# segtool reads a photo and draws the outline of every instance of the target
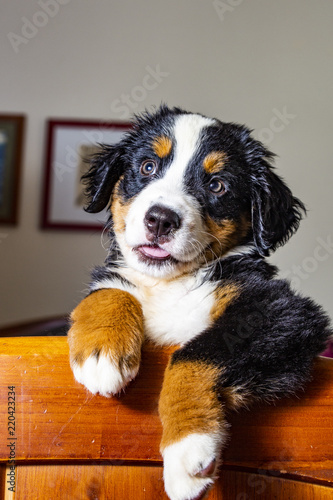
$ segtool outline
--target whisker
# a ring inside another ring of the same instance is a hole
[[[203,257],[206,265],[207,267],[209,264],[207,258],[205,254],[205,246],[199,240],[195,239],[188,242],[194,247],[194,248],[198,250],[198,254],[195,260],[200,263],[200,258]]]
[[[220,268],[220,272],[222,275],[222,267],[221,256],[220,256],[210,247],[209,249],[214,259],[213,262],[212,262],[208,262],[205,254],[203,253],[205,260],[207,269],[208,268],[213,264],[214,261]],[[212,234],[207,231],[205,231],[201,230],[200,233],[204,235],[208,235],[212,238],[216,240],[218,242],[222,253],[223,246],[221,241],[216,237]],[[203,246],[197,239],[198,245],[199,243],[203,248],[203,250],[206,250],[206,247],[203,247]]]
[[[107,232],[109,228],[108,223],[106,223],[102,231],[100,239],[102,248],[106,251],[109,251],[109,247],[108,243],[109,237],[107,234]]]
[[[223,247],[222,243],[216,236],[211,233],[207,231],[201,230],[199,230],[200,233],[206,236],[207,235],[211,238],[215,239],[216,241],[219,245],[222,252]]]

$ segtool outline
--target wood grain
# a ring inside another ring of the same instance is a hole
[[[209,500],[332,500],[333,496],[333,488],[315,484],[302,483],[298,481],[285,479],[281,477],[277,477],[272,474],[259,474],[234,471],[222,471],[220,479],[209,496]]]
[[[157,408],[157,402],[168,354],[151,349],[144,352],[142,369],[138,377],[120,397],[106,398],[98,395],[94,396],[74,380],[69,364],[68,348],[66,339],[56,337],[40,338],[2,339],[0,345],[2,371],[0,375],[0,409],[1,435],[6,435],[7,386],[15,386],[17,402],[16,413],[17,460],[53,459],[91,459],[160,461],[159,444],[161,429]],[[0,459],[4,460],[7,456],[6,443],[2,442],[0,446]]]
[[[112,466],[94,464],[90,465],[22,465],[18,467],[17,481],[18,485],[14,500],[111,500],[131,499],[148,500],[169,500],[164,491],[162,467],[154,466],[147,467],[141,466]],[[311,500],[331,500],[333,496],[332,488],[314,484],[302,483],[277,477],[269,474],[261,475],[252,473],[229,471],[222,471],[221,476],[217,483],[209,495],[209,500],[270,500],[274,499]]]
[[[157,411],[157,404],[165,367],[171,351],[161,351],[148,346],[144,348],[142,364],[138,377],[121,396],[108,399],[90,394],[79,384],[74,381],[68,360],[68,348],[66,339],[59,337],[0,338],[0,436],[0,462],[8,461],[7,434],[7,400],[8,386],[15,385],[16,397],[16,461],[27,465],[31,462],[68,464],[80,461],[104,461],[124,467],[134,462],[138,465],[162,465],[159,450],[161,427]],[[280,475],[333,486],[333,446],[332,439],[333,407],[333,359],[318,358],[313,373],[313,380],[299,398],[284,399],[271,406],[265,405],[257,406],[251,410],[228,415],[231,425],[231,440],[224,454],[224,468],[255,472],[267,470],[272,477],[274,471]]]
[[[97,500],[118,500],[122,499],[159,500],[169,500],[164,491],[164,486],[161,467],[154,466],[150,467],[136,466],[110,466],[93,464],[87,465],[52,466],[48,465],[28,466],[20,466],[18,474],[18,486],[14,500]]]

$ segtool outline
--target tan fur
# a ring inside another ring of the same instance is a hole
[[[114,226],[114,230],[119,233],[120,232],[124,232],[126,227],[125,220],[127,215],[130,208],[130,203],[125,203],[119,194],[118,187],[120,181],[118,181],[117,185],[116,185],[112,199],[111,210],[113,221]]]
[[[236,410],[249,404],[253,401],[253,399],[250,394],[243,390],[241,387],[234,386],[232,387],[228,387],[221,389],[220,394],[223,402],[227,408],[232,410]]]
[[[215,291],[215,302],[210,314],[212,321],[216,321],[220,316],[222,316],[228,306],[234,299],[238,297],[240,293],[240,289],[237,285],[233,284],[229,284],[221,288],[217,288]]]
[[[172,147],[172,143],[171,139],[165,136],[161,136],[156,138],[153,142],[152,146],[155,153],[159,158],[163,158],[167,156],[171,153]]]
[[[71,363],[81,366],[89,356],[103,354],[108,355],[119,361],[119,367],[131,368],[138,365],[141,355],[141,347],[143,340],[143,317],[141,305],[130,293],[115,289],[101,289],[87,296],[74,310],[71,315],[72,326],[69,331],[68,335],[71,357]]]
[[[213,258],[221,256],[241,243],[241,242],[247,234],[251,226],[251,223],[244,216],[239,223],[228,219],[223,220],[219,223],[210,218],[207,219],[206,223],[208,232],[212,234],[216,238],[210,246],[212,255],[211,256],[207,255],[208,258]]]
[[[161,450],[168,446],[192,433],[212,433],[220,431],[223,421],[223,409],[219,401],[215,388],[220,372],[217,368],[200,362],[178,362],[168,365],[165,373],[163,386],[160,398],[159,411],[163,426],[163,435],[161,445]]]
[[[204,158],[203,162],[203,166],[205,170],[208,174],[213,174],[218,173],[224,168],[226,159],[226,155],[224,152],[218,151],[214,151],[210,153]]]

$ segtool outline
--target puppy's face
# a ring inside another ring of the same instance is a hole
[[[193,114],[181,114],[168,121],[159,131],[156,126],[139,128],[129,151],[129,166],[115,188],[111,208],[116,237],[128,265],[144,273],[159,277],[170,278],[199,266],[214,257],[222,255],[235,246],[244,242],[250,230],[250,194],[247,190],[244,172],[236,152],[223,142],[223,131],[216,121]]]
[[[98,211],[111,200],[111,212],[114,234],[127,265],[145,274],[161,278],[170,279],[199,267],[237,247],[246,244],[253,245],[263,254],[281,243],[298,223],[297,202],[288,189],[272,171],[265,159],[272,156],[261,144],[253,140],[245,127],[226,123],[176,109],[161,108],[155,115],[146,115],[137,119],[131,132],[118,146],[110,146],[96,159],[87,177],[90,183],[91,203],[87,211]],[[275,205],[267,200],[272,193],[272,187],[275,195]],[[274,220],[273,213],[280,211],[279,220]]]

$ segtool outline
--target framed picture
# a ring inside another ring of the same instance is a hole
[[[21,166],[23,149],[23,141],[25,118],[23,115],[0,114],[0,224],[9,224],[13,225],[17,224],[18,216],[18,210]]]
[[[45,175],[42,216],[42,229],[79,230],[98,230],[102,229],[107,218],[106,211],[96,214],[90,214],[84,211],[85,200],[84,195],[84,187],[81,182],[81,178],[90,166],[86,159],[97,152],[101,144],[113,144],[119,142],[125,132],[131,128],[130,123],[89,121],[57,120],[50,119],[47,124],[47,137]]]

